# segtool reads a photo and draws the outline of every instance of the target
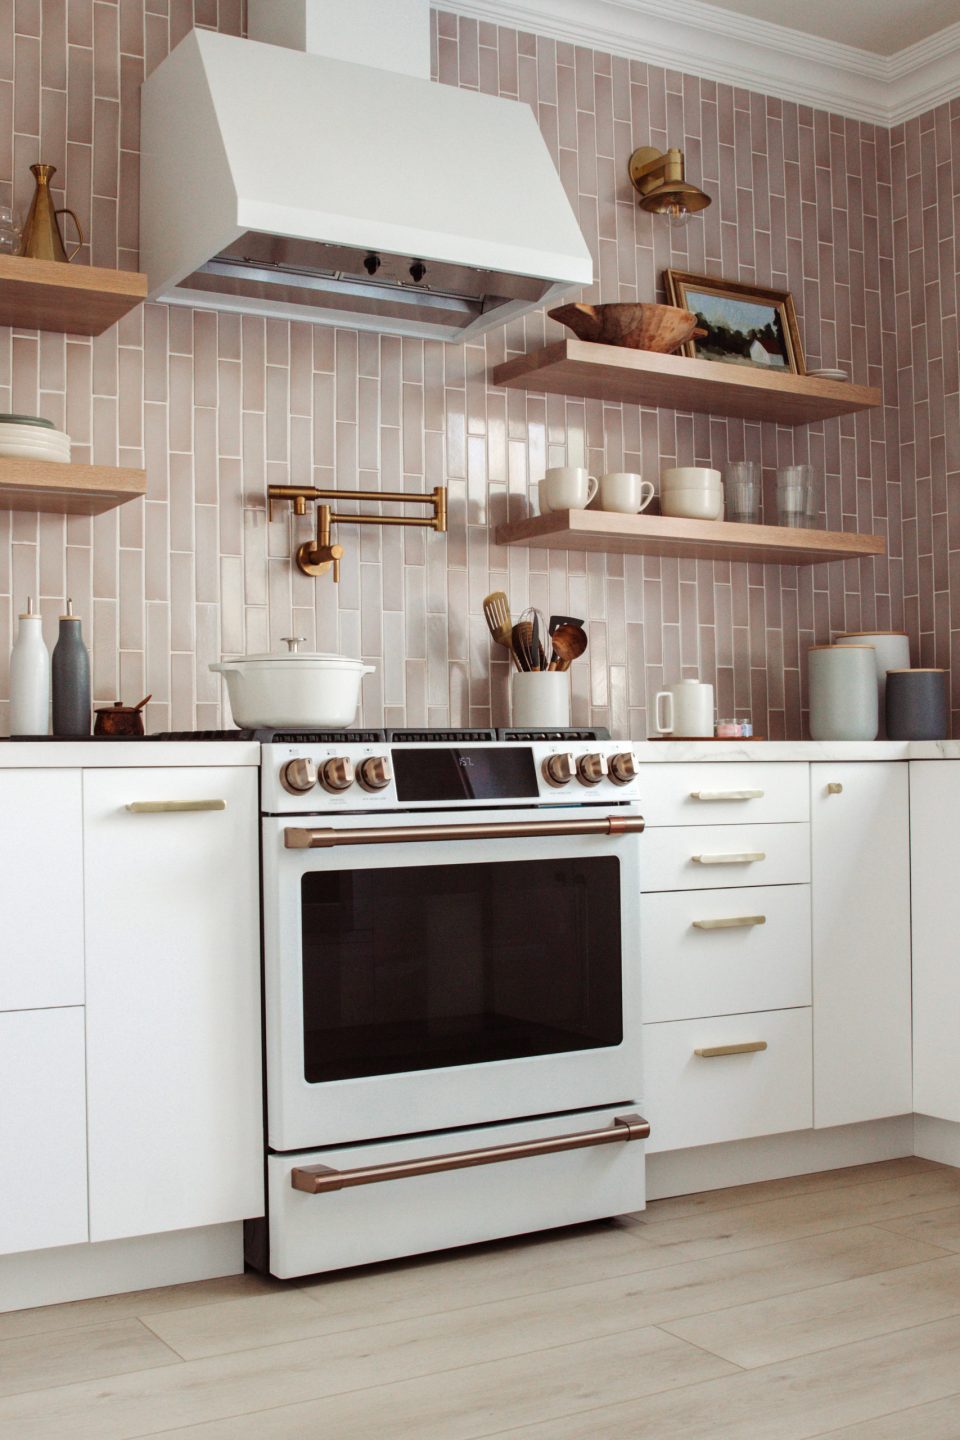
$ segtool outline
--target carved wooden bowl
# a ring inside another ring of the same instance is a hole
[[[695,314],[675,306],[647,303],[618,303],[594,305],[577,303],[554,308],[548,312],[551,317],[572,330],[579,340],[663,353],[672,352],[696,335],[707,333],[697,330]]]

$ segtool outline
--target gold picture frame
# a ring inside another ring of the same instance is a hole
[[[693,358],[744,365],[772,372],[806,374],[806,367],[792,293],[750,284],[668,269],[663,276],[669,303],[697,314],[698,327],[708,333],[681,346],[681,352]]]

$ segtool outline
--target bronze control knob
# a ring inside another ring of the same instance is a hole
[[[576,770],[576,763],[573,755],[568,753],[560,753],[551,755],[545,758],[542,764],[542,774],[547,783],[554,787],[559,788],[567,784],[572,780]]]
[[[609,764],[609,777],[615,784],[624,785],[637,778],[639,772],[637,759],[633,752],[622,752],[611,757]]]
[[[311,760],[303,758],[297,758],[287,762],[281,767],[280,776],[281,783],[288,792],[294,794],[304,794],[311,790],[317,783],[317,769],[315,763]]]
[[[357,768],[357,779],[362,788],[369,791],[378,791],[388,787],[392,779],[392,770],[389,759],[383,756],[371,756],[362,760]]]
[[[605,757],[598,753],[591,753],[579,757],[577,761],[577,777],[582,785],[591,786],[597,785],[609,773]]]
[[[345,757],[334,757],[326,761],[321,765],[319,775],[320,781],[324,788],[332,792],[344,791],[353,785],[355,778],[355,772],[353,762]]]

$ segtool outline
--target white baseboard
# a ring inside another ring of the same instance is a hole
[[[919,1114],[914,1116],[914,1149],[917,1156],[960,1168],[960,1124]]]
[[[87,1244],[0,1256],[0,1312],[195,1281],[243,1272],[243,1222],[238,1222],[95,1244]]]
[[[650,1155],[646,1161],[647,1199],[651,1200],[895,1158],[914,1155],[914,1116],[906,1116],[822,1130],[809,1130]],[[949,1127],[958,1132],[956,1158],[946,1163],[960,1164],[960,1126]]]

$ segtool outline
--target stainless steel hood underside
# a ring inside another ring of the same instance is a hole
[[[141,247],[153,298],[442,339],[466,339],[593,281],[590,255],[528,106],[443,86],[414,77],[194,29],[143,85]]]

